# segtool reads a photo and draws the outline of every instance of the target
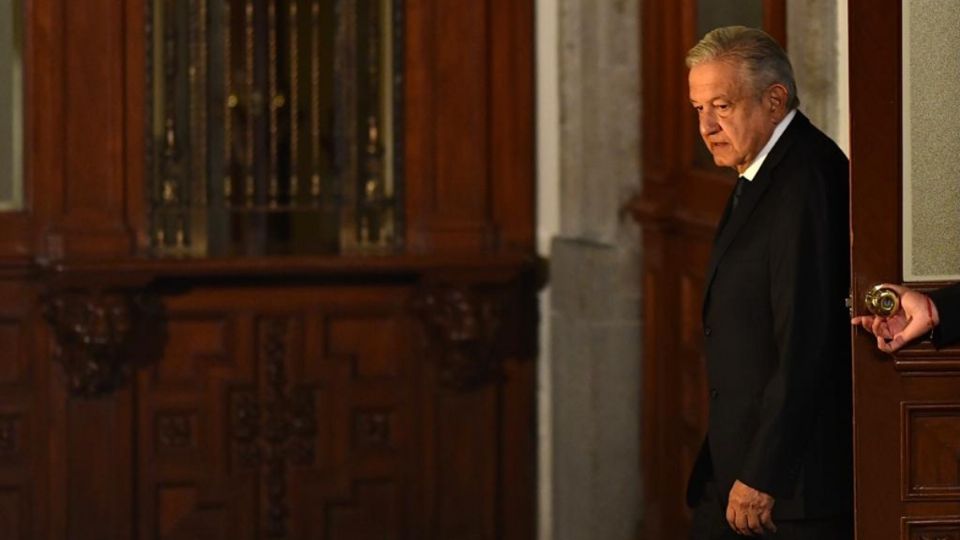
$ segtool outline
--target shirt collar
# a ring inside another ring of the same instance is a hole
[[[787,114],[777,125],[769,140],[754,160],[741,175],[744,178],[749,181],[753,180],[768,155],[795,116],[797,111],[796,109],[792,109]]]

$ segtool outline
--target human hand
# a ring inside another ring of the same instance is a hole
[[[726,514],[726,518],[731,528],[739,534],[749,536],[762,535],[768,532],[773,533],[777,530],[772,518],[772,511],[775,501],[773,497],[736,480],[730,490]]]
[[[939,316],[935,305],[927,295],[906,287],[890,284],[881,285],[894,291],[900,296],[900,307],[898,311],[888,317],[882,317],[870,315],[857,316],[851,319],[851,324],[860,326],[876,336],[878,349],[887,353],[892,353],[898,350],[907,343],[924,335],[934,328],[939,322]]]

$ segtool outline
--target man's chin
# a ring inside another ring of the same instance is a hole
[[[714,155],[714,162],[716,166],[724,168],[729,167],[734,167],[734,163],[732,159],[726,157]]]

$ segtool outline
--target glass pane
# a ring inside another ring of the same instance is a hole
[[[149,151],[151,234],[157,253],[201,255],[245,255],[327,253],[394,250],[400,238],[399,185],[394,159],[400,144],[393,105],[400,95],[399,0],[153,0],[151,15],[155,22],[150,52],[152,105]]]
[[[709,31],[719,27],[734,25],[740,25],[757,28],[763,28],[763,0],[740,0],[733,2],[726,0],[697,0],[697,39],[701,38]],[[698,139],[698,144],[694,144],[694,165],[700,169],[716,170],[713,159],[706,147]]]
[[[763,0],[738,0],[734,2],[727,0],[697,0],[698,39],[711,30],[721,26],[740,25],[756,28],[763,28]]]
[[[18,210],[22,208],[23,160],[23,130],[22,126],[23,110],[22,49],[22,25],[20,0],[0,0],[0,211]]]
[[[960,118],[953,109],[951,96],[955,93],[957,75],[960,71],[960,32],[960,3],[935,0],[914,0],[903,3],[903,75],[903,247],[904,251],[903,274],[906,281],[960,280],[960,151]]]

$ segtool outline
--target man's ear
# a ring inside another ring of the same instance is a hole
[[[769,105],[771,113],[785,113],[787,102],[789,95],[787,88],[783,84],[775,83],[768,88],[767,95],[766,104]]]

